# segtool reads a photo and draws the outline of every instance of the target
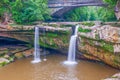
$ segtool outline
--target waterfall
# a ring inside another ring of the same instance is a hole
[[[37,63],[41,62],[40,56],[40,52],[39,39],[39,27],[35,27],[35,31],[34,44],[34,61],[33,59],[32,63]]]
[[[47,61],[46,56],[46,51],[45,46],[46,42],[45,37],[46,33],[44,28],[43,30],[44,38],[44,57],[43,61]]]
[[[67,61],[64,62],[64,64],[77,64],[77,62],[75,61],[76,47],[76,42],[77,34],[79,26],[78,24],[75,29],[74,34],[71,36],[69,45],[68,56]]]

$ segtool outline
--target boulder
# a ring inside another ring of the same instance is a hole
[[[34,49],[29,49],[31,50],[27,50],[23,52],[23,54],[25,57],[29,57],[29,56],[33,55],[33,53]]]
[[[9,63],[10,61],[9,60],[4,58],[0,58],[0,66],[3,66]]]
[[[23,53],[19,52],[20,53],[16,53],[14,56],[18,59],[19,59],[24,57]]]
[[[6,54],[7,55],[3,55],[5,56],[3,57],[8,59],[10,56]]]
[[[110,78],[103,79],[106,80],[120,80],[120,73],[118,73],[114,75]]]

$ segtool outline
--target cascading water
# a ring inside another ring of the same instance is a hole
[[[46,45],[45,34],[46,36],[45,29],[43,29],[44,39],[44,57],[43,61],[47,61],[46,56],[45,43]]]
[[[75,60],[76,46],[76,42],[77,34],[79,26],[78,24],[75,29],[75,31],[73,35],[71,36],[69,46],[68,57],[67,61],[64,62],[64,64],[77,64],[77,62]]]
[[[34,61],[33,59],[32,63],[37,63],[41,62],[40,56],[40,52],[39,39],[39,27],[35,27],[35,32],[34,45]]]

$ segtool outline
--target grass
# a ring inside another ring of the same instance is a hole
[[[88,29],[79,28],[78,31],[81,32],[85,33],[92,32],[90,31],[92,30]]]
[[[89,26],[90,26],[90,27],[95,25],[95,23],[93,22],[83,22],[82,25]]]

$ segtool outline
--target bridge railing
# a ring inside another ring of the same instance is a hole
[[[99,3],[103,2],[102,3],[104,2],[101,0],[49,0],[48,3],[49,4],[60,4],[73,3],[84,3],[88,2],[86,3],[93,2],[96,3],[94,2]]]
[[[97,5],[101,5],[104,4],[102,0],[49,0],[48,5],[48,7],[53,7],[51,8],[55,7],[53,8],[58,7],[72,6],[82,6],[90,4],[91,5],[95,5],[93,4]]]

